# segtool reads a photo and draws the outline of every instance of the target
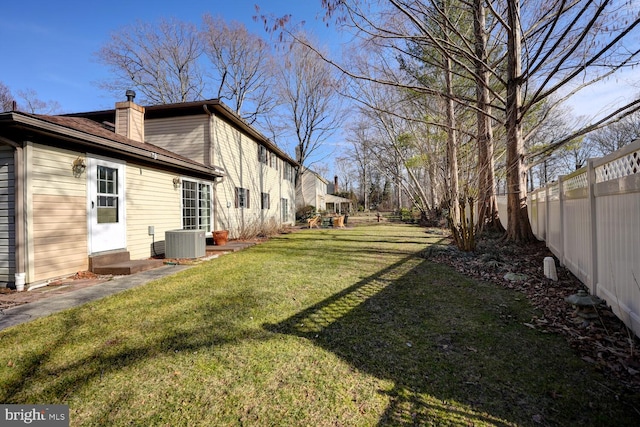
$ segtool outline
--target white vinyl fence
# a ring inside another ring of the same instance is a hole
[[[591,293],[605,300],[617,315],[636,335],[640,336],[640,139],[616,152],[602,158],[589,160],[588,165],[571,174],[559,177],[558,181],[529,193],[528,202],[529,216],[534,234],[540,239],[546,241],[548,247],[566,267],[588,287]],[[501,218],[506,221],[506,199],[501,197],[499,204]]]

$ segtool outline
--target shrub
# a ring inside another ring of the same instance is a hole
[[[308,205],[306,206],[301,208],[296,211],[296,220],[299,221],[305,221],[305,220],[314,216],[317,214],[316,209],[314,206]]]
[[[239,231],[238,239],[243,240],[248,240],[260,237],[268,237],[276,235],[281,233],[284,229],[283,225],[278,223],[272,217],[268,222],[264,223],[257,221],[248,224],[244,226],[242,230]]]

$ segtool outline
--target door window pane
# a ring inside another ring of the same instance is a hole
[[[118,193],[118,170],[104,166],[97,166],[97,221],[99,224],[108,223],[119,223],[118,206],[119,202]]]

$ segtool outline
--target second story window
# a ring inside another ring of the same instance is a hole
[[[289,181],[294,182],[295,177],[294,174],[294,170],[292,166],[288,163],[284,163],[283,171],[284,173],[284,179]]]
[[[259,144],[258,149],[258,159],[260,163],[268,164],[268,153],[269,155],[267,148]]]

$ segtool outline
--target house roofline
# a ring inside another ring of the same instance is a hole
[[[79,145],[118,154],[147,163],[168,166],[190,172],[215,177],[225,176],[225,172],[222,168],[215,166],[209,167],[199,163],[191,161],[176,154],[151,144],[143,143],[146,147],[139,146],[142,145],[119,135],[119,139],[127,140],[129,143],[107,138],[49,121],[42,117],[14,111],[0,114],[0,126],[6,126],[14,129],[29,130],[47,136],[69,140]]]
[[[323,177],[319,174],[311,169],[304,167],[302,167],[302,172],[303,174],[308,172],[314,175],[321,181],[325,184],[329,184],[329,180]]]
[[[228,106],[218,99],[211,99],[207,100],[178,103],[144,106],[145,110],[145,120],[169,117],[174,117],[203,114],[208,114],[212,111],[219,114],[263,145],[268,148],[281,158],[296,167],[300,167],[299,163],[293,159],[279,147],[245,120],[237,114]],[[72,117],[81,117],[90,119],[100,123],[115,120],[115,110],[104,110],[99,111],[80,113],[66,114],[63,116]]]

